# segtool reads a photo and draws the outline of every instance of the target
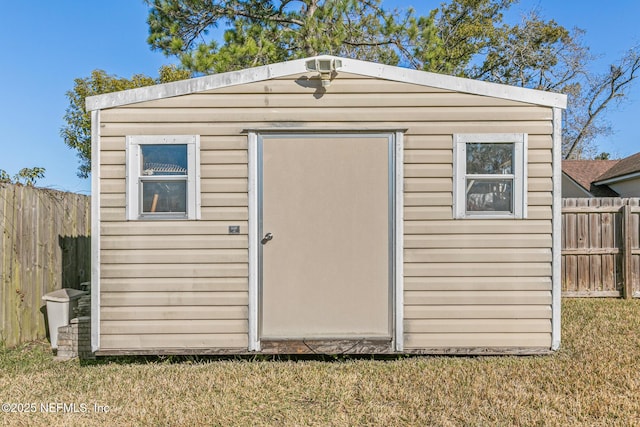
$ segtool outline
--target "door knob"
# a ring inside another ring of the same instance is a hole
[[[273,234],[269,232],[269,233],[266,234],[261,241],[261,242],[263,245],[267,243],[268,241],[272,240],[273,236]]]

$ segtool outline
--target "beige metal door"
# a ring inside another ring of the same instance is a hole
[[[275,339],[391,337],[390,242],[391,219],[390,200],[390,158],[391,140],[388,135],[298,136],[262,136],[261,141],[262,174],[261,185],[261,237],[266,236],[261,243],[261,339]]]

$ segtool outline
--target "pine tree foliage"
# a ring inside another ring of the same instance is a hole
[[[569,105],[564,118],[563,153],[567,159],[594,156],[597,137],[611,133],[611,127],[604,119],[605,111],[625,99],[631,85],[638,75],[640,48],[634,46],[606,73],[596,76],[590,69],[595,58],[582,41],[583,31],[578,29],[568,30],[553,20],[546,20],[533,11],[515,25],[504,24],[503,15],[517,0],[450,0],[424,16],[419,16],[411,9],[404,11],[384,9],[381,0],[356,1],[348,0],[242,0],[220,1],[186,0],[146,0],[150,8],[148,42],[152,48],[178,58],[184,67],[197,73],[222,72],[319,54],[331,54],[541,90],[561,92],[569,95]],[[225,29],[223,41],[219,43],[209,36],[209,31]]]
[[[640,66],[640,46],[634,46],[605,73],[595,75],[592,70],[594,57],[582,41],[583,31],[578,29],[569,30],[553,20],[546,20],[533,11],[514,24],[505,24],[504,15],[517,0],[448,0],[425,15],[419,15],[412,9],[386,9],[380,0],[144,0],[148,7],[149,46],[180,62],[178,67],[163,67],[157,79],[139,75],[126,80],[96,69],[89,78],[76,79],[73,90],[67,93],[70,103],[65,116],[67,124],[61,131],[65,143],[78,151],[80,161],[79,176],[87,176],[90,170],[90,117],[84,110],[84,100],[88,96],[186,78],[190,76],[224,72],[321,54],[328,54],[529,88],[566,93],[569,97],[569,106],[564,116],[563,137],[563,153],[566,158],[583,158],[595,155],[596,139],[611,132],[611,126],[605,121],[605,112],[623,103],[638,74]]]
[[[85,110],[85,102],[87,97],[102,94],[180,80],[189,78],[193,75],[190,71],[172,66],[162,66],[159,71],[159,77],[155,78],[140,74],[134,75],[129,79],[108,74],[102,70],[94,70],[89,77],[74,79],[74,88],[66,93],[70,103],[64,116],[65,124],[59,133],[67,146],[76,150],[80,163],[77,176],[87,178],[91,170],[91,114]]]

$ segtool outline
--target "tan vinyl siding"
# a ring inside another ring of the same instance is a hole
[[[405,323],[411,322],[414,319],[456,319],[467,320],[470,328],[472,324],[480,319],[505,319],[505,325],[512,320],[517,319],[529,318],[550,320],[551,316],[551,307],[548,305],[532,305],[528,304],[518,305],[454,305],[443,306],[417,305],[408,305],[405,309]]]
[[[548,251],[551,245],[551,234],[535,234],[531,235],[524,233],[505,236],[501,234],[490,234],[492,235],[478,234],[471,235],[465,234],[448,235],[444,229],[440,234],[432,234],[426,235],[422,234],[406,235],[404,242],[406,252],[413,248],[437,249],[444,248],[452,248],[456,249],[469,248],[475,249],[482,248],[484,252],[488,248],[544,248]]]
[[[196,305],[211,306],[241,306],[247,304],[247,292],[190,292],[179,290],[170,292],[118,292],[106,293],[102,296],[101,303],[104,307],[114,306],[118,307],[127,306],[139,307],[148,306],[164,306],[179,305],[192,306]]]
[[[543,333],[548,331],[550,321],[547,319],[516,319],[512,320],[507,324],[501,319],[478,319],[471,327],[465,319],[421,319],[408,322],[405,327],[405,332],[410,334],[443,333],[449,333],[453,334],[464,333],[520,333],[524,331]]]
[[[157,291],[168,292],[175,290],[175,280],[171,278],[134,278],[116,279],[103,279],[101,286],[102,289],[112,292],[149,292]],[[180,290],[188,292],[244,292],[247,288],[247,278],[191,278],[182,280],[180,284]]]
[[[455,262],[456,258],[451,258],[451,262],[415,263],[405,263],[405,277],[419,276],[426,277],[438,277],[442,276],[447,277],[455,276],[464,277],[512,277],[516,280],[522,276],[528,276],[551,275],[551,268],[550,263],[534,263],[530,262],[508,263],[503,263],[497,260],[493,263],[481,262]],[[404,300],[410,299],[407,295]]]
[[[506,331],[511,321],[502,323],[504,329],[496,333],[480,333],[474,330],[474,325],[478,322],[474,321],[468,322],[464,333],[407,333],[405,336],[405,344],[406,348],[445,348],[452,347],[475,348],[492,348],[496,347],[519,348],[524,348],[528,347],[537,348],[543,348],[550,347],[550,338],[548,332],[533,332],[528,328],[523,328],[515,333]],[[550,320],[548,328],[552,328]]]
[[[405,278],[405,290],[408,291],[551,291],[551,281],[550,277],[520,277],[518,281],[514,282],[512,278],[508,277],[453,277],[409,277]]]
[[[209,319],[187,320],[181,319],[179,320],[172,320],[132,321],[128,320],[106,321],[101,321],[101,328],[103,333],[111,335],[131,335],[152,334],[156,333],[158,326],[161,326],[164,334],[179,334],[187,330],[191,333],[196,334],[243,334],[247,333],[247,323],[244,319],[228,320],[230,319],[215,320]]]
[[[307,121],[293,121],[289,123],[303,129],[313,130],[322,129],[326,130],[352,128],[353,126],[383,128],[393,128],[400,127],[410,129],[420,135],[437,134],[470,133],[518,133],[525,129],[530,133],[541,134],[547,133],[551,135],[552,127],[551,122],[546,120],[532,121],[509,121],[507,117],[502,120],[488,121],[429,122],[409,121],[371,120],[366,116],[358,123],[343,121],[341,117],[335,117],[335,121],[325,121],[321,123],[313,121],[313,110],[311,110]],[[106,136],[116,136],[123,133],[127,135],[139,135],[156,134],[160,135],[177,134],[208,134],[216,136],[222,136],[230,134],[241,134],[247,129],[256,129],[266,127],[267,123],[259,121],[228,123],[206,123],[196,122],[154,123],[143,126],[137,123],[104,123],[105,118],[101,115],[102,124],[101,133]],[[111,110],[105,110],[102,114],[106,115]],[[384,118],[389,118],[388,111]]]
[[[109,109],[101,111],[101,349],[208,348],[247,348],[248,260],[247,129],[273,128],[320,129],[407,129],[404,140],[405,345],[406,349],[450,347],[551,347],[551,182],[552,108],[340,73],[324,95],[317,92],[311,75],[304,74]],[[202,212],[201,221],[125,221],[125,139],[127,135],[200,135]],[[452,211],[453,175],[453,137],[455,133],[528,133],[528,201],[527,220],[454,220]],[[240,235],[228,235],[229,225],[240,225]]]
[[[502,235],[508,240],[512,234],[551,234],[551,222],[546,220],[522,220],[500,219],[491,220],[485,219],[452,220],[434,221],[430,218],[422,218],[419,220],[405,222],[405,234],[410,234],[427,235],[438,234],[445,230],[450,234],[461,234],[465,235],[474,234],[489,234]]]
[[[119,307],[106,307],[102,308],[102,321],[144,320],[142,321],[171,319],[174,320],[185,320],[185,312],[189,312],[189,319],[214,320],[228,320],[233,319],[246,320],[248,313],[246,306],[148,306],[138,307],[134,310],[126,306]]]
[[[540,262],[544,263],[551,262],[551,250],[547,248],[513,248],[503,249],[485,248],[480,252],[475,248],[450,249],[438,248],[431,248],[427,249],[406,249],[404,258],[407,263],[423,263],[450,262],[454,260],[459,263],[469,263],[473,262],[492,263],[500,262],[505,263],[528,262]]]
[[[261,107],[236,109],[227,108],[205,108],[201,109],[187,108],[176,110],[139,108],[117,109],[110,112],[109,119],[111,123],[159,123],[164,124],[169,122],[184,123],[204,122],[212,117],[229,124],[271,120],[280,121],[309,121],[309,111],[313,110],[314,119],[320,121],[332,121],[339,120],[345,122],[362,121],[364,116],[369,121],[381,122],[389,118],[386,108],[354,107],[347,108],[337,107],[324,109],[286,108],[273,109]],[[551,120],[551,109],[540,107],[512,107],[396,107],[396,112],[410,122],[427,121],[460,121],[464,120],[481,121],[526,120]]]
[[[180,280],[188,278],[207,278],[246,277],[248,274],[248,269],[246,264],[203,264],[183,262],[179,262],[177,258],[174,263],[168,264],[113,264],[101,263],[102,277],[107,278],[159,278],[170,277],[176,279],[176,290],[180,293]]]
[[[184,259],[188,258],[192,263],[248,263],[248,257],[247,251],[243,249],[230,249],[226,248],[218,249],[195,249],[191,248],[185,249],[172,249],[140,249],[126,250],[122,249],[112,250],[104,250],[102,254],[102,262],[109,264],[167,264],[179,259]]]
[[[551,221],[552,215],[551,136],[538,125],[524,124],[520,132],[528,133],[528,198],[527,220],[482,219],[452,220],[452,159],[445,161],[444,148],[452,149],[452,138],[436,136],[423,140],[407,136],[405,148],[405,216],[404,256],[405,294],[405,349],[457,347],[551,347]],[[429,152],[442,162],[430,161]]]
[[[103,138],[101,196],[101,350],[179,349],[184,348],[246,348],[248,324],[248,258],[247,155],[246,136],[222,137],[201,136],[201,221],[125,221],[125,132],[117,136]],[[240,225],[240,235],[228,235],[229,225]]]
[[[551,296],[549,291],[489,291],[485,290],[457,292],[458,291],[431,291],[410,291],[405,301],[408,305],[423,305],[427,304],[440,305],[502,305],[547,304],[551,304]]]
[[[101,345],[102,351],[133,350],[143,350],[145,349],[156,350],[160,352],[173,349],[196,349],[227,348],[231,349],[240,348],[246,348],[248,345],[247,333],[210,333],[206,334],[198,333],[181,333],[173,334],[157,332],[163,329],[157,328],[155,333],[127,334],[111,334],[101,333]]]
[[[129,236],[111,236],[107,239],[103,240],[102,248],[105,252],[111,250],[154,250],[165,249],[170,250],[193,249],[229,250],[234,251],[234,250],[246,248],[248,244],[246,236],[232,235],[192,235],[189,239],[185,239],[180,235],[156,235],[140,236],[135,239],[130,239]],[[242,251],[246,256],[246,251]]]

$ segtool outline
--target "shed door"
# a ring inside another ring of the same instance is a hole
[[[261,246],[261,339],[277,339],[390,337],[390,180],[390,151],[392,144],[389,135],[371,136],[364,135],[342,136],[323,135],[319,136],[265,136],[261,138],[262,176],[262,219],[260,237],[272,236],[271,240],[263,239]]]

